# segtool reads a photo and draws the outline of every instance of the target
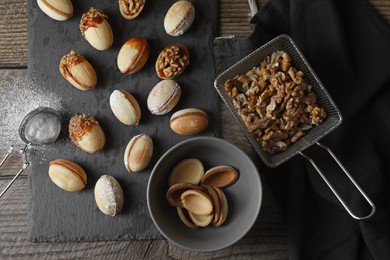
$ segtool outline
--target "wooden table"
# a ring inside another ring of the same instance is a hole
[[[21,176],[0,201],[0,259],[9,258],[64,258],[69,259],[91,257],[89,258],[164,259],[168,258],[179,259],[209,259],[213,258],[268,259],[288,259],[287,236],[285,219],[277,205],[266,182],[263,177],[264,195],[262,208],[257,222],[248,234],[236,244],[223,250],[211,253],[195,253],[177,247],[165,240],[139,241],[120,241],[69,243],[29,243],[26,232],[27,228],[27,196],[28,192],[27,179],[28,172]],[[16,88],[23,88],[26,76],[27,56],[27,0],[2,0],[0,6],[0,160],[4,157],[10,144],[21,144],[16,133],[18,129],[14,125],[4,124],[3,119],[6,112],[17,107],[16,103],[14,108],[4,107],[7,94],[12,92]],[[246,0],[220,0],[219,11],[219,34],[243,37],[249,34],[251,30],[248,25],[249,17],[249,8]],[[258,159],[244,136],[225,107],[221,103],[221,136],[227,140],[241,147],[254,160]],[[2,190],[12,177],[21,167],[22,160],[14,153],[0,170],[0,190]],[[372,0],[370,1],[386,19],[390,22],[390,0]],[[257,0],[259,7],[264,4],[267,0]]]

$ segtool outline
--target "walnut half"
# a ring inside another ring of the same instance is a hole
[[[145,0],[118,0],[119,7],[121,15],[126,19],[130,20],[136,18],[142,11],[145,5]]]
[[[165,48],[161,52],[158,57],[155,65],[157,74],[160,78],[165,79],[172,79],[177,76],[178,76],[184,72],[185,68],[189,65],[190,59],[188,49],[183,45],[180,44],[176,45],[170,45]]]

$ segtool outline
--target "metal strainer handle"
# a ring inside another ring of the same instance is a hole
[[[376,208],[374,204],[371,200],[357,183],[349,173],[342,163],[341,163],[333,152],[332,152],[330,148],[318,142],[316,142],[316,144],[327,151],[337,163],[339,166],[354,185],[359,191],[361,194],[371,206],[372,209],[370,213],[366,216],[361,216],[363,217],[356,216],[346,204],[344,201],[335,189],[327,179],[314,161],[314,160],[305,154],[301,152],[300,153],[303,157],[309,161],[317,171],[322,178],[337,198],[349,214],[355,219],[359,220],[363,220],[368,219],[374,215],[376,211]]]
[[[250,11],[251,13],[250,14],[252,18],[258,11],[258,9],[257,5],[256,0],[248,0],[249,8],[250,6]]]
[[[19,176],[25,169],[27,169],[30,164],[27,160],[26,153],[26,148],[27,150],[30,144],[26,144],[23,148],[20,149],[19,154],[23,156],[24,154],[25,159],[22,167],[18,172],[8,184],[0,194],[0,199],[4,194]],[[0,163],[0,167],[2,166],[13,151],[13,146],[10,146],[10,147],[6,155]]]

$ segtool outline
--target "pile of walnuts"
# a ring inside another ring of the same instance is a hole
[[[224,87],[227,92],[232,99],[234,106],[245,123],[247,129],[264,150],[273,153],[286,150],[289,144],[296,142],[309,129],[314,125],[318,125],[322,123],[326,116],[326,112],[316,104],[317,100],[316,94],[312,90],[310,85],[303,79],[304,73],[291,66],[291,58],[285,51],[277,51],[268,56],[260,63],[260,67],[255,67],[243,75],[239,75],[225,82]]]

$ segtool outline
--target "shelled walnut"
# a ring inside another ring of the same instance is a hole
[[[189,65],[190,59],[188,49],[183,45],[179,44],[177,45],[170,45],[165,48],[161,52],[158,57],[155,65],[158,76],[163,79],[172,79],[177,76],[178,76],[184,72],[185,68]]]
[[[272,153],[286,150],[290,144],[298,141],[311,126],[321,124],[326,117],[326,111],[317,105],[317,98],[311,87],[303,78],[304,73],[298,70],[291,65],[291,59],[287,52],[281,51],[277,51],[268,56],[261,62],[259,67],[255,67],[245,74],[237,76],[225,82],[224,87],[231,98],[234,106],[243,120],[249,132],[265,151]]]
[[[137,17],[142,11],[145,5],[145,0],[118,0],[119,7],[121,15],[126,19],[131,20]]]

